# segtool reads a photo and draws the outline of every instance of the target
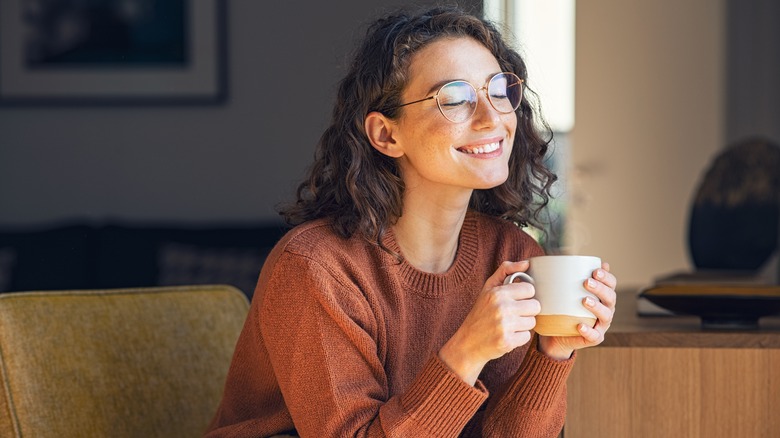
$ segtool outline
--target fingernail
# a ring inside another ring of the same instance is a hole
[[[596,271],[596,274],[597,278],[602,279],[604,276],[604,271],[600,269]]]
[[[595,304],[595,300],[591,297],[586,297],[585,300],[585,305],[589,307],[593,307]]]
[[[578,326],[578,329],[579,331],[584,333],[586,331],[586,327],[584,323],[580,323]]]
[[[587,279],[588,287],[593,288],[597,287],[596,286],[596,284],[595,280],[591,279]]]

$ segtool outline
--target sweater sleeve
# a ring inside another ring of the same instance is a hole
[[[493,437],[557,437],[563,426],[566,413],[566,381],[574,364],[576,352],[569,360],[559,361],[549,358],[538,350],[538,335],[534,335],[529,345],[524,359],[519,368],[503,389],[491,397],[484,412],[477,421],[469,425],[475,433],[464,434],[468,436]]]
[[[487,398],[487,392],[483,385],[470,386],[455,375],[434,355],[430,358],[405,392],[389,398],[389,387],[378,345],[383,342],[377,321],[366,295],[369,291],[360,291],[346,279],[333,274],[315,260],[298,254],[287,253],[281,256],[268,283],[261,310],[261,330],[279,386],[300,437],[334,436],[385,437],[440,437],[457,436]]]

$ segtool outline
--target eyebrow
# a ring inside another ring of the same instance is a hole
[[[432,94],[436,92],[443,86],[448,83],[458,81],[464,81],[461,79],[445,79],[435,83],[425,94],[427,96]]]
[[[443,86],[448,83],[457,81],[461,81],[469,83],[469,81],[462,79],[445,79],[434,83],[430,89],[425,93],[425,96],[428,96],[436,92]],[[491,78],[496,75],[503,72],[502,71],[498,71],[489,74],[485,80],[485,84]]]

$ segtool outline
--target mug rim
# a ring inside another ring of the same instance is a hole
[[[556,258],[558,259],[565,258],[592,259],[596,259],[601,261],[601,258],[597,256],[585,255],[576,255],[565,254],[561,255],[543,255],[530,257],[528,260],[530,261],[534,259]]]

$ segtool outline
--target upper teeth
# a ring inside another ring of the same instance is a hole
[[[478,154],[489,153],[494,151],[498,149],[500,144],[498,141],[494,143],[486,144],[478,147],[472,148],[467,147],[462,149],[462,151],[467,153],[474,154]]]

